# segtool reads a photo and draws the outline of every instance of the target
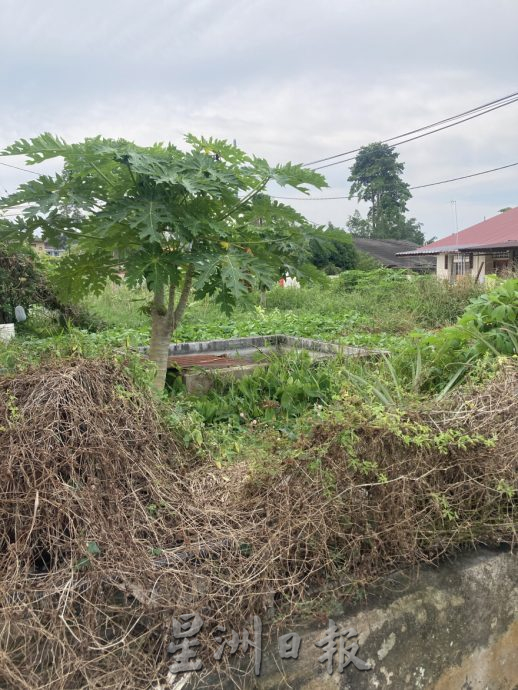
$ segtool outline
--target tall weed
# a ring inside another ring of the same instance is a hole
[[[269,356],[268,366],[255,369],[250,376],[237,380],[220,380],[206,396],[193,400],[193,406],[208,424],[226,422],[236,426],[264,421],[270,423],[283,423],[291,418],[298,417],[311,406],[326,404],[339,391],[343,378],[341,374],[342,364],[339,360],[319,363],[313,362],[307,352],[299,352],[281,356],[273,355]]]

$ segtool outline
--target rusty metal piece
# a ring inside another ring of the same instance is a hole
[[[233,357],[223,354],[219,355],[207,354],[193,354],[189,355],[176,355],[168,357],[168,368],[173,369],[181,370],[198,367],[210,369],[225,368],[250,364],[251,360],[240,357]]]

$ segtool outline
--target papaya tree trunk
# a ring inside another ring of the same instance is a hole
[[[170,341],[172,333],[172,328],[168,326],[166,315],[158,313],[153,310],[152,314],[151,333],[150,345],[148,353],[148,358],[156,364],[156,374],[153,382],[153,386],[159,393],[163,390],[165,383],[168,360],[168,353]]]
[[[156,364],[156,372],[152,387],[159,392],[163,391],[165,384],[168,362],[169,347],[172,335],[183,317],[191,290],[194,268],[191,264],[186,271],[182,288],[177,304],[175,304],[176,287],[170,284],[167,305],[165,303],[165,292],[163,284],[156,287],[151,310],[151,337],[148,358]]]

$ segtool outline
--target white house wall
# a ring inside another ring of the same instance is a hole
[[[446,254],[442,253],[437,255],[436,260],[437,258],[436,272],[439,279],[449,280],[451,275],[451,267],[452,263],[450,258],[448,262],[448,269],[444,268],[445,264],[445,258]]]
[[[471,275],[475,278],[478,275],[479,282],[484,282],[485,275],[493,273],[494,268],[492,255],[488,254],[489,255],[473,255],[473,269],[466,275]],[[454,255],[450,254],[448,257],[448,269],[445,268],[445,253],[437,254],[437,263],[436,274],[439,279],[448,280],[453,280]]]

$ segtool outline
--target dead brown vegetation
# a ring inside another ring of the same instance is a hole
[[[460,393],[439,409],[386,420],[368,418],[360,401],[348,400],[335,416],[301,440],[296,451],[260,471],[241,464],[221,470],[195,459],[170,439],[151,400],[134,388],[125,374],[111,363],[77,360],[0,380],[0,687],[10,690],[148,689],[166,676],[172,616],[196,611],[203,616],[207,633],[217,623],[240,629],[253,614],[289,610],[319,587],[337,587],[339,582],[367,582],[399,566],[433,561],[460,544],[514,542],[515,534],[513,486],[516,492],[518,375],[516,367],[509,367],[484,390],[462,397]],[[469,442],[456,435],[442,447],[441,434],[452,428],[462,431]],[[428,429],[420,443],[408,442],[404,435],[417,436],[416,422]],[[497,434],[494,448],[480,439]]]

